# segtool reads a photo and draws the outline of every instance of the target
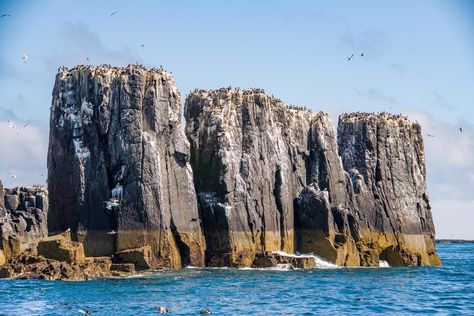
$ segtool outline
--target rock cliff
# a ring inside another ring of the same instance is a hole
[[[312,113],[303,108],[287,107],[280,100],[266,95],[257,89],[243,91],[224,88],[212,91],[198,90],[191,93],[186,100],[185,115],[187,122],[186,133],[191,144],[191,159],[207,245],[208,265],[248,266],[264,253],[277,251],[313,253],[339,265],[362,266],[377,266],[382,259],[392,265],[440,264],[435,251],[434,232],[426,190],[423,149],[420,127],[404,118],[386,114],[374,115],[358,113],[340,116],[337,141],[334,129],[327,115],[323,113]]]
[[[384,113],[377,115],[364,113],[342,114],[339,119],[338,134],[338,145],[344,168],[351,178],[354,195],[353,209],[359,216],[359,234],[365,246],[378,253],[381,259],[386,260],[392,265],[416,265],[441,264],[435,249],[435,233],[427,191],[425,166],[424,149],[420,125],[409,121],[406,117]]]
[[[4,208],[4,215],[0,217],[0,257],[3,257],[3,261],[7,260],[25,253],[34,252],[37,244],[39,240],[48,235],[47,224],[48,200],[48,194],[46,188],[39,186],[35,186],[30,188],[19,187],[11,189],[5,189],[1,191],[0,209]]]
[[[78,66],[72,69],[60,68],[56,78],[51,109],[49,150],[48,155],[48,187],[50,194],[50,210],[48,216],[48,226],[51,233],[60,232],[70,228],[74,239],[83,242],[87,256],[111,255],[124,250],[150,246],[153,260],[150,267],[181,267],[185,265],[202,266],[204,262],[205,241],[202,234],[193,182],[193,174],[189,162],[189,145],[181,126],[181,97],[171,76],[163,70],[147,70],[139,66],[130,66],[126,68]]]
[[[79,66],[72,69],[60,68],[53,92],[48,159],[48,184],[50,199],[48,226],[50,234],[71,230],[73,239],[83,243],[86,256],[113,256],[113,265],[118,269],[130,270],[131,264],[140,269],[160,267],[205,266],[252,266],[296,263],[285,257],[285,253],[312,253],[338,265],[359,266],[377,266],[382,259],[392,265],[417,265],[440,264],[435,247],[434,230],[426,188],[424,157],[420,126],[402,117],[383,113],[378,115],[359,113],[340,115],[337,135],[327,114],[311,112],[304,108],[284,105],[280,100],[257,89],[245,90],[226,88],[211,91],[197,90],[190,93],[185,102],[186,136],[181,125],[181,98],[172,77],[162,70],[147,70],[137,65],[124,68]]]
[[[185,115],[187,122],[186,132],[191,144],[191,162],[195,175],[195,181],[207,244],[207,257],[209,265],[250,266],[257,253],[282,250],[291,253],[295,252],[294,235],[294,199],[307,183],[306,162],[308,155],[308,134],[312,121],[320,117],[309,112],[288,108],[278,99],[267,96],[260,90],[241,91],[225,88],[220,90],[210,91],[197,90],[188,96],[185,107]]]

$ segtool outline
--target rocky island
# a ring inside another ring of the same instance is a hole
[[[48,158],[48,187],[1,189],[0,200],[0,277],[83,280],[91,276],[121,275],[140,270],[193,266],[268,267],[285,264],[301,268],[315,268],[318,264],[311,257],[293,254],[311,254],[340,266],[378,266],[383,261],[392,266],[441,265],[436,253],[435,234],[427,191],[423,143],[420,126],[399,115],[361,113],[341,114],[336,132],[327,114],[287,105],[260,89],[241,89],[194,90],[187,96],[183,113],[181,96],[171,75],[161,69],[146,69],[140,66],[117,67],[105,66],[81,66],[59,69],[54,88],[51,110]]]

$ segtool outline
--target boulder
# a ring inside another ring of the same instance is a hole
[[[264,253],[260,253],[256,255],[252,266],[256,268],[273,268],[296,269],[294,268],[303,269],[311,269],[316,268],[316,262],[314,256],[296,255],[277,253],[266,252]]]
[[[42,256],[49,259],[54,259],[60,261],[70,262],[77,263],[83,263],[85,259],[84,251],[82,243],[72,241],[71,238],[70,232],[66,232],[61,234],[56,235],[45,238],[39,241],[37,248],[38,255]]]
[[[115,253],[113,257],[113,263],[131,263],[139,270],[144,270],[151,269],[152,265],[151,263],[153,259],[152,258],[151,250],[150,246],[146,246],[134,249],[130,249]]]
[[[129,274],[135,273],[135,265],[132,263],[113,263],[110,268],[110,271],[116,271],[120,272],[131,273]]]

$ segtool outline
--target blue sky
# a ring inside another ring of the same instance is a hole
[[[222,86],[259,87],[289,103],[329,112],[335,124],[339,113],[350,111],[386,111],[405,114],[421,123],[425,134],[434,134],[433,138],[425,137],[429,191],[439,237],[474,238],[474,231],[470,226],[474,219],[474,128],[474,1],[465,0],[375,1],[71,1],[64,0],[23,1],[0,0],[0,12],[13,15],[0,20],[0,176],[7,186],[45,183],[49,109],[55,74],[58,67],[89,63],[121,65],[139,62],[149,67],[162,65],[174,75],[183,97],[194,88],[217,88]],[[32,121],[19,135],[8,127],[8,119],[20,126]],[[25,64],[19,58],[24,52],[30,57]],[[351,62],[346,62],[346,55],[356,55]],[[458,127],[463,125],[464,133],[458,133]]]

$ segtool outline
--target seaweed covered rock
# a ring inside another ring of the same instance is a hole
[[[73,239],[83,242],[86,255],[91,256],[112,255],[118,251],[149,246],[152,251],[152,267],[181,267],[187,265],[204,266],[205,241],[202,234],[193,182],[193,174],[189,162],[189,144],[181,127],[181,98],[172,77],[163,70],[147,70],[140,66],[129,66],[125,68],[79,66],[72,69],[61,68],[57,74],[51,110],[48,162],[48,186],[50,193],[50,211],[48,215],[48,226],[51,234],[71,229]]]

